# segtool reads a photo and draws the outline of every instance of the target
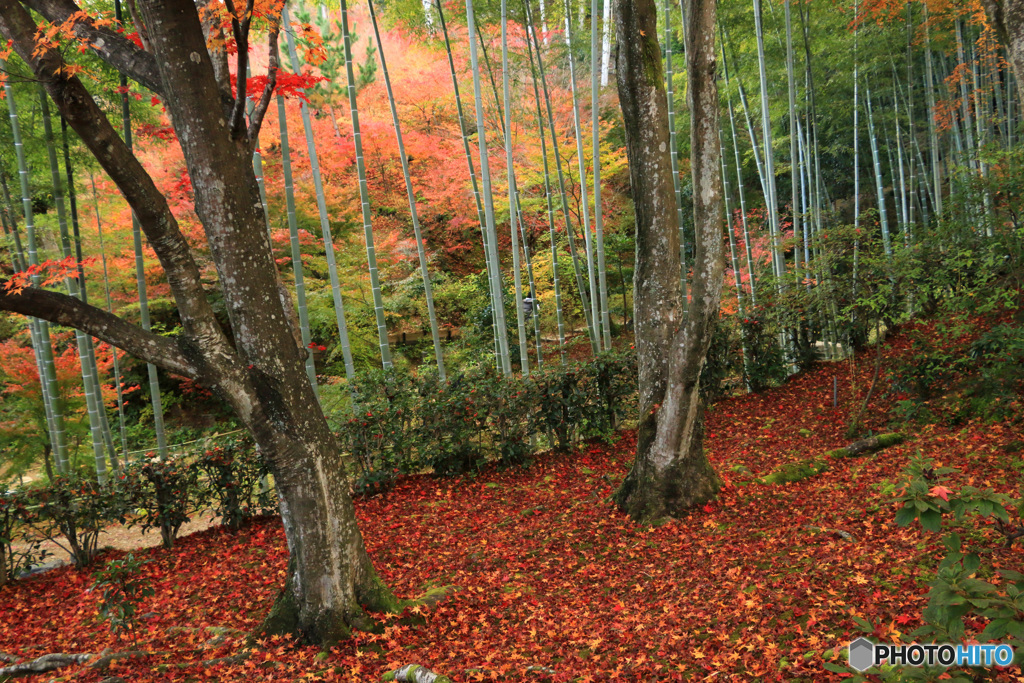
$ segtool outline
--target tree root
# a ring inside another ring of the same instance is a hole
[[[878,451],[904,442],[906,438],[904,434],[900,433],[892,433],[890,434],[883,434],[854,442],[845,447],[826,452],[825,455],[832,458],[847,458],[869,453],[873,453]]]
[[[39,674],[74,665],[85,664],[87,669],[102,671],[108,669],[115,660],[140,657],[165,656],[175,654],[167,651],[161,652],[136,651],[112,652],[108,649],[98,654],[85,653],[77,654],[51,653],[32,660],[13,664],[0,669],[0,683],[13,678]],[[249,649],[232,655],[201,662],[203,666],[209,667],[224,664],[238,664],[249,658],[252,653]],[[17,659],[11,655],[4,654],[1,661],[13,662]],[[447,679],[438,679],[438,683],[444,683]]]
[[[805,525],[804,529],[808,530],[815,533],[821,533],[823,532],[837,535],[844,540],[850,542],[855,542],[856,540],[852,534],[844,530],[831,528],[824,528],[812,525]]]
[[[118,652],[112,652],[107,650],[101,652],[99,658],[89,663],[87,668],[98,670],[106,670],[115,660],[125,658],[142,657],[154,655],[161,655],[172,654],[168,652],[161,653],[157,652],[134,651]]]
[[[94,654],[76,654],[50,653],[32,660],[0,668],[0,681],[12,678],[44,673],[76,664],[82,664],[93,658]]]
[[[409,664],[387,673],[383,676],[382,681],[393,681],[401,683],[452,683],[451,679],[446,676],[437,674],[417,664]]]

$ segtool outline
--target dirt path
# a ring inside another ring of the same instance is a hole
[[[144,534],[140,527],[130,527],[115,523],[100,532],[97,545],[99,549],[111,548],[121,550],[158,547],[161,543],[160,531],[153,529]],[[193,533],[205,530],[220,523],[219,518],[211,511],[203,511],[192,516],[192,520],[182,526],[178,534],[179,539]],[[41,546],[48,552],[43,564],[35,569],[50,568],[70,563],[70,554],[54,541],[45,541]],[[24,548],[25,543],[14,543],[15,549]],[[60,543],[64,543],[63,538],[59,538]]]

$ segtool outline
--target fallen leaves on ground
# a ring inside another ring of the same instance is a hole
[[[247,631],[257,626],[284,581],[288,553],[279,520],[262,520],[233,535],[215,528],[183,538],[174,550],[148,549],[144,571],[157,593],[139,608],[144,620],[137,647],[116,640],[98,620],[91,574],[63,568],[0,589],[0,651],[28,658],[48,653],[139,649],[163,654],[116,662],[105,672],[68,668],[45,679],[94,681],[120,674],[132,681],[376,681],[388,670],[413,661],[462,681],[839,680],[843,675],[825,672],[825,662],[845,663],[845,644],[862,634],[853,618],[870,620],[877,638],[892,639],[919,626],[928,582],[942,551],[938,536],[894,525],[894,506],[878,485],[897,478],[918,449],[945,465],[959,467],[963,481],[1012,493],[1020,479],[1007,445],[1021,439],[1020,426],[980,424],[923,427],[903,444],[872,455],[835,462],[828,472],[788,485],[763,485],[752,481],[778,467],[847,444],[842,431],[869,385],[874,353],[864,353],[864,361],[821,364],[773,391],[721,401],[707,414],[707,449],[724,482],[720,499],[684,518],[656,527],[633,525],[608,499],[632,461],[636,434],[624,431],[614,444],[585,444],[573,453],[540,455],[530,468],[487,472],[473,479],[404,478],[388,494],[357,502],[357,515],[372,557],[384,580],[402,597],[416,597],[432,586],[455,584],[459,590],[436,606],[414,609],[419,620],[388,618],[381,634],[362,634],[324,654],[281,638],[261,640],[248,660],[204,668],[202,661],[233,655],[245,646],[240,632],[207,630],[212,625]],[[880,390],[869,407],[866,425],[882,431],[889,400]],[[1020,571],[1020,552],[992,550],[993,561]],[[901,335],[885,348],[886,359],[906,352],[909,342]],[[1019,672],[1002,671],[1000,680],[1024,680]],[[837,378],[840,405],[833,407],[833,377]]]

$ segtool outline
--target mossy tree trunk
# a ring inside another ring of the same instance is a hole
[[[680,277],[679,233],[671,167],[667,105],[658,40],[655,0],[619,0],[616,15],[618,46],[618,89],[623,115],[636,220],[636,257],[634,313],[638,359],[641,419],[635,463],[615,496],[619,507],[641,522],[679,514],[716,496],[720,484],[703,451],[703,410],[699,390],[699,380],[717,318],[724,273],[720,164],[718,139],[719,111],[714,43],[715,0],[692,0],[688,4],[687,96],[692,119],[691,152],[696,240],[691,304],[684,318]]]

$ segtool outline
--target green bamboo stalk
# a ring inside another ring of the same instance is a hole
[[[350,383],[355,381],[355,371],[340,285],[331,230],[311,118],[307,103],[303,100],[300,106],[317,203],[321,229],[335,309],[335,315],[347,378]],[[298,59],[293,31],[285,30],[288,52],[292,68],[297,72],[300,63]],[[286,26],[290,25],[286,4],[281,15]],[[279,101],[278,105],[280,113],[284,105]]]
[[[486,43],[479,26],[476,26],[476,34],[480,42],[481,51],[483,55],[495,104],[496,110],[504,112],[502,100],[499,96],[493,68],[486,49]],[[525,246],[527,242],[521,218],[523,214],[518,189],[514,167],[509,178],[515,192],[515,206],[520,218],[518,221],[520,234]],[[532,264],[530,260],[528,247],[524,246],[523,251],[526,263],[531,292],[536,292],[532,272]],[[538,339],[538,359],[542,358],[539,340],[539,328],[538,317],[534,315],[533,319]],[[506,144],[508,140],[508,135],[502,116],[502,124],[499,130],[502,135],[502,145]]]
[[[366,175],[357,103],[356,86],[351,48],[351,38],[348,25],[348,13],[346,0],[341,0],[342,29],[348,80],[348,91],[359,188],[368,267],[383,369],[388,370],[393,367],[390,351],[379,276],[373,232],[369,193]],[[289,38],[289,47],[293,41]]]
[[[575,140],[576,144],[580,190],[582,219],[582,230],[587,261],[587,267],[593,336],[597,349],[601,349],[600,315],[598,311],[598,299],[595,271],[595,260],[591,234],[585,163],[583,151],[583,139],[576,88],[575,63],[572,47],[571,16],[569,0],[565,0],[565,38],[568,55],[570,89],[572,101]]]
[[[897,96],[894,100],[894,108],[895,118],[894,122],[896,146],[896,156],[899,182],[900,212],[902,223],[901,230],[903,234],[904,246],[909,246],[911,239],[910,235],[911,227],[909,196],[903,150],[902,137],[899,124],[899,100]]]
[[[448,32],[441,1],[435,0],[441,26],[457,108],[460,132],[476,207],[481,234],[489,294],[492,310],[496,310],[500,301],[500,292],[496,292],[493,287],[492,265],[489,256],[489,245],[485,214],[471,152],[468,135],[465,125],[465,116]],[[491,315],[495,361],[500,372],[501,366],[496,317]]]
[[[98,378],[94,375],[95,368],[91,367],[86,334],[75,329],[75,334],[84,391],[97,479],[101,485],[106,483],[108,476],[100,414],[101,401],[98,396]],[[65,259],[74,257],[69,234],[66,208],[62,181],[57,157],[47,94],[41,83],[38,85],[45,143],[50,170],[52,187],[58,222],[62,254]],[[69,296],[80,299],[79,281],[76,277],[68,276],[64,280]]]
[[[555,159],[555,165],[558,179],[562,210],[570,254],[573,265],[575,279],[581,300],[581,306],[585,318],[592,351],[595,355],[599,352],[594,325],[588,300],[578,256],[572,227],[561,157],[558,145],[558,132],[555,126],[550,94],[548,89],[542,55],[540,49],[540,42],[536,34],[536,27],[531,21],[530,29],[536,55],[541,87],[545,102],[548,124],[552,139],[552,148]],[[529,14],[529,3],[526,8]]]
[[[128,447],[125,416],[122,377],[118,355],[116,348],[112,348],[113,368],[113,375],[116,391],[122,456],[127,464],[128,454]],[[100,249],[100,253],[104,276],[104,286],[106,309],[109,314],[113,312],[112,300],[110,291],[108,266],[106,257],[102,223],[100,215],[97,192],[94,177],[90,171],[90,180]]]
[[[923,21],[925,32],[925,49],[924,53],[925,65],[925,90],[928,113],[930,158],[931,164],[934,204],[936,215],[942,215],[942,195],[938,137],[934,116],[936,107],[935,102],[933,66],[927,3],[923,3],[924,16]]]
[[[883,239],[883,245],[886,256],[891,260],[892,256],[892,248],[889,231],[884,193],[884,186],[875,131],[872,107],[871,90],[869,85],[866,94],[866,102],[869,124],[869,137],[874,167],[879,216]]]
[[[751,305],[757,306],[755,277],[746,208],[742,165],[739,148],[739,141],[735,121],[735,116],[729,86],[729,72],[725,49],[724,31],[720,22],[719,27],[722,36],[722,56],[723,70],[727,96],[727,106],[730,124],[731,137],[734,155],[744,241],[746,262],[750,284]],[[731,219],[727,227],[732,233],[733,225]],[[752,147],[756,154],[757,146],[755,141]],[[754,135],[752,129],[750,129],[750,136]]]
[[[41,368],[40,380],[45,404],[49,403],[49,411],[52,417],[51,440],[58,472],[65,473],[69,471],[66,436],[62,402],[60,396],[48,323],[40,318],[36,324],[38,342],[34,345],[37,355],[37,365]],[[22,139],[13,89],[8,78],[4,83],[18,168],[28,247],[28,266],[38,266],[39,262],[29,182],[29,172]],[[41,277],[37,273],[31,278],[34,286],[41,286]],[[0,69],[7,70],[6,62],[0,59]]]
[[[136,277],[138,289],[140,310],[140,323],[144,330],[150,331],[151,327],[147,290],[141,228],[134,210],[132,214],[133,236],[133,243],[135,258]],[[147,369],[154,420],[154,427],[158,452],[162,458],[168,455],[161,395],[157,367],[147,362]],[[127,77],[123,73],[118,77],[121,91],[122,118],[124,141],[130,152],[133,146],[131,123],[127,87]],[[120,0],[115,0],[115,18],[118,23],[123,23],[122,14],[122,6]]]
[[[40,380],[42,398],[44,409],[44,418],[51,448],[56,442],[56,425],[54,419],[53,401],[49,389],[43,351],[43,341],[38,318],[28,317],[28,325],[33,353],[36,363],[37,374]],[[15,249],[12,260],[16,269],[22,272],[29,268],[29,259],[18,234],[16,218],[6,178],[6,173],[0,168],[0,187],[2,187],[5,213],[9,216],[10,227]],[[48,459],[45,462],[47,474],[53,476]],[[12,94],[9,90],[6,97],[11,98]],[[6,67],[0,60],[0,68]],[[60,471],[60,464],[58,460],[58,471]]]
[[[521,367],[524,377],[529,375],[528,343],[526,333],[521,280],[521,267],[519,255],[518,223],[519,217],[512,151],[512,123],[511,112],[512,108],[509,75],[507,32],[507,0],[501,0],[502,77],[503,87],[504,131],[508,188],[514,291],[517,319]]]
[[[427,265],[427,259],[417,213],[415,196],[407,158],[402,137],[398,113],[384,54],[384,49],[379,30],[372,0],[369,0],[369,10],[374,33],[378,47],[377,52],[384,78],[398,146],[408,198],[412,223],[417,246],[421,275],[424,285],[425,295],[435,354],[440,380],[444,381],[446,376],[437,319],[435,311],[431,281]]]
[[[794,236],[800,235],[801,211],[799,205],[799,193],[801,186],[801,166],[797,147],[800,137],[797,133],[796,88],[794,70],[794,55],[792,33],[791,0],[785,0],[786,66],[788,89],[788,97],[790,137],[791,181],[791,207]],[[800,266],[800,259],[795,256],[795,279],[798,285],[801,281]],[[805,240],[805,266],[809,267],[806,255],[806,237]]]
[[[83,303],[89,303],[83,263],[84,259],[73,168],[71,161],[67,122],[62,116],[60,120],[62,131],[62,145],[65,175],[68,189],[68,196],[79,283],[79,290]],[[96,380],[100,424],[105,447],[110,459],[111,473],[116,476],[121,468],[113,441],[107,409],[102,399],[102,388],[100,382],[100,374],[95,352],[95,340],[86,334],[86,344],[90,369]]]
[[[916,191],[917,183],[917,168],[914,162],[913,149],[916,138],[914,95],[913,58],[913,38],[914,30],[912,10],[914,6],[908,2],[906,10],[906,34],[907,38],[906,45],[907,76],[906,95],[907,126],[908,132],[907,141],[907,159],[909,171],[909,180],[908,193],[910,197],[908,220],[909,225],[914,225],[914,203],[913,198],[918,195]]]
[[[773,271],[780,284],[785,270],[780,241],[780,229],[778,211],[778,201],[775,185],[774,154],[772,142],[771,124],[768,97],[768,86],[764,45],[764,36],[761,0],[753,0],[761,96],[762,129],[764,152],[765,175],[767,188],[766,199],[769,216],[769,226],[772,244],[772,253]]]
[[[591,52],[592,56],[591,81],[591,99],[594,189],[594,218],[598,276],[599,311],[602,317],[603,344],[605,350],[612,350],[610,317],[604,244],[603,223],[603,210],[601,198],[601,165],[599,107],[599,80],[597,56],[599,47],[598,14],[600,0],[592,0],[591,19]]]
[[[509,376],[512,371],[510,362],[504,306],[504,295],[501,279],[500,263],[497,246],[497,236],[490,178],[489,157],[488,157],[479,66],[477,52],[477,41],[472,0],[466,0],[468,29],[473,80],[482,187],[485,212],[485,222],[489,237],[488,246],[490,251],[492,287],[496,293],[497,305],[493,310],[496,324],[502,373]]]
[[[290,243],[297,314],[299,318],[301,339],[304,347],[308,349],[311,344],[311,335],[304,272],[298,228],[286,109],[284,97],[279,94],[276,97],[279,125],[287,220],[289,227]],[[352,365],[349,343],[343,313],[338,322],[339,331],[345,329],[346,333],[342,340],[345,365],[349,381],[354,380],[354,368],[350,374],[349,369]],[[314,357],[311,351],[305,359],[306,372],[315,393],[319,396]],[[339,289],[335,302],[341,298]]]
[[[603,17],[603,33],[601,69],[601,87],[608,86],[609,71],[609,67],[611,59],[611,34],[612,14],[611,10],[612,0],[604,0],[603,8],[604,12]],[[596,15],[596,10],[591,11]]]
[[[530,62],[538,127],[540,136],[544,176],[544,186],[548,220],[552,269],[553,286],[555,298],[556,318],[561,363],[564,367],[567,362],[565,350],[565,332],[561,296],[555,228],[554,208],[552,198],[551,181],[547,149],[545,127],[537,74],[533,56],[533,44],[529,37],[532,27],[529,9],[528,0],[524,4],[525,23],[528,36],[526,43]]]
[[[729,245],[730,264],[732,268],[737,299],[737,311],[740,318],[745,318],[743,295],[740,271],[736,253],[735,241],[732,226],[732,212],[729,200],[731,194],[728,179],[728,174],[725,161],[726,157],[722,135],[721,124],[719,130],[720,158],[723,188],[723,199],[725,210],[726,229]],[[749,392],[749,370],[745,335],[741,333],[741,356],[744,376]]]

